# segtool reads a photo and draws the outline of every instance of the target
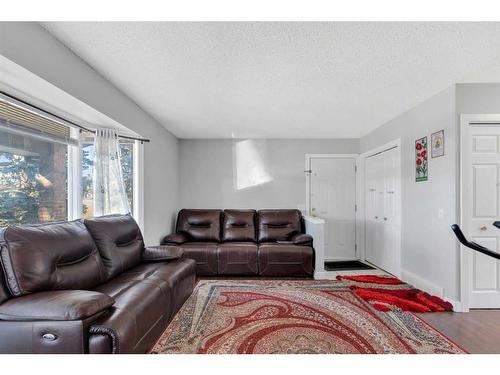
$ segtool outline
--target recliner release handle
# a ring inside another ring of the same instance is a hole
[[[42,338],[48,341],[54,341],[58,338],[57,335],[50,333],[46,333],[42,335]]]

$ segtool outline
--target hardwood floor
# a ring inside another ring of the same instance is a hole
[[[416,314],[429,324],[441,332],[470,353],[479,354],[500,354],[500,309],[485,309],[483,310],[472,310],[468,313],[436,313]],[[383,270],[375,270],[349,271],[336,272],[334,271],[328,273],[333,280],[338,274],[387,274]]]
[[[468,313],[438,313],[416,314],[429,324],[434,327],[470,353],[500,353],[500,310],[472,310]]]

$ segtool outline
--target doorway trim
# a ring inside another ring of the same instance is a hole
[[[397,170],[398,174],[397,184],[399,195],[397,202],[399,208],[398,223],[400,229],[398,235],[397,255],[399,259],[396,262],[397,269],[394,276],[401,278],[402,276],[402,266],[401,262],[402,244],[401,242],[402,238],[401,227],[402,219],[402,169],[401,146],[401,139],[398,138],[363,153],[359,157],[357,180],[358,200],[357,199],[358,206],[357,219],[359,220],[357,234],[358,251],[362,260],[366,262],[366,212],[365,191],[366,186],[365,163],[366,159],[377,154],[393,149],[397,149],[397,152],[400,163],[400,168]]]
[[[463,194],[467,186],[463,178],[464,158],[463,152],[464,148],[465,136],[469,133],[465,131],[472,122],[476,125],[493,126],[500,126],[500,114],[461,114],[460,117],[459,135],[460,139],[459,148],[459,165],[458,172],[460,176],[459,191],[459,205],[460,209],[459,224],[466,235],[469,231],[467,220],[464,220],[464,216],[465,208],[470,208],[471,202],[466,202]],[[461,307],[461,312],[469,312],[470,308],[470,292],[471,282],[470,267],[472,263],[472,252],[460,244],[458,246],[460,255],[459,260],[460,299]]]
[[[359,205],[358,201],[359,195],[359,154],[305,154],[305,168],[304,172],[306,176],[306,213],[308,216],[312,216],[311,213],[310,196],[311,184],[311,159],[317,158],[326,159],[346,158],[355,160],[355,184],[356,184],[355,201],[355,256],[357,259],[361,259],[359,249],[358,235],[360,227],[359,226]]]

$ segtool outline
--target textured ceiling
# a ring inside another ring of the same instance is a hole
[[[176,135],[181,138],[285,138],[360,137],[401,113],[463,78],[500,65],[500,23],[191,23],[162,23],[43,23],[45,28]]]

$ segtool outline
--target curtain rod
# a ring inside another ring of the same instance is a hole
[[[76,123],[66,119],[56,114],[50,112],[46,110],[14,96],[3,91],[0,91],[0,95],[1,94],[19,102],[20,102],[29,107],[31,107],[46,114],[56,118],[69,124],[80,129],[80,131],[85,131],[96,134],[96,131],[85,127]],[[118,137],[121,138],[139,141],[142,143],[148,143],[151,141],[148,139],[146,139],[129,136],[121,135],[117,134]]]

